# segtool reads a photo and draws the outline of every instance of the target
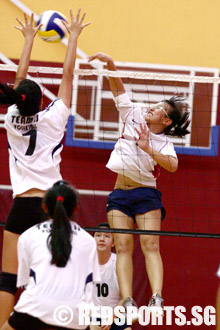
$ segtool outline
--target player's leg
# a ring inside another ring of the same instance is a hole
[[[101,327],[97,325],[90,325],[89,328],[90,326],[90,330],[101,330]]]
[[[0,330],[13,330],[15,329],[11,327],[8,322],[5,322],[5,323],[1,328]]]
[[[114,233],[113,236],[116,250],[117,258],[116,264],[120,290],[122,299],[125,300],[128,296],[132,297],[132,292],[133,270],[133,264],[132,260],[133,248],[133,234],[122,234]],[[111,228],[133,229],[133,223],[134,223],[133,219],[125,214],[118,210],[110,210],[107,214],[109,224]]]
[[[155,235],[140,235],[140,240],[141,246],[145,259],[146,268],[149,280],[153,295],[159,294],[161,296],[163,281],[163,266],[162,259],[160,254],[159,241],[159,236]],[[146,230],[161,230],[161,211],[162,210],[158,209],[147,212],[143,214],[136,215],[136,221],[139,229]]]
[[[4,230],[3,240],[2,263],[2,271],[0,275],[0,307],[1,305],[0,312],[0,328],[7,321],[12,310],[15,302],[16,285],[17,273],[17,243],[19,235],[8,231]]]
[[[32,226],[40,222],[42,218],[43,214],[42,207],[41,208],[42,201],[42,197],[16,197],[13,202],[12,207],[8,215],[5,227],[3,239],[2,269],[0,276],[0,326],[2,326],[8,319],[10,313],[12,312],[15,300],[15,294],[17,291],[16,287],[17,275],[17,243],[19,235]]]

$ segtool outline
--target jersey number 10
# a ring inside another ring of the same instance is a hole
[[[105,283],[102,284],[98,283],[97,285],[96,283],[97,291],[97,296],[99,297],[104,296],[102,297],[107,297],[109,293],[109,289],[107,284]]]

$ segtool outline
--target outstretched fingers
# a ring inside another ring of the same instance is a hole
[[[16,19],[20,26],[16,25],[13,26],[13,27],[22,32],[25,37],[28,35],[30,35],[35,36],[37,32],[40,28],[42,25],[43,24],[39,24],[39,25],[35,27],[33,23],[34,21],[34,14],[32,13],[30,17],[30,20],[28,20],[28,16],[24,13],[24,22],[22,22],[17,16]]]
[[[19,30],[22,30],[24,27],[24,25],[22,21],[17,17],[16,18],[17,22],[21,25],[21,27],[16,25],[14,25],[15,28]]]
[[[80,24],[82,24],[84,19],[86,15],[86,12],[84,12],[80,20]]]
[[[24,17],[25,25],[28,25],[28,19],[26,14],[24,12]]]
[[[142,124],[140,124],[140,130],[135,127],[135,131],[137,132],[139,138],[134,137],[134,138],[136,141],[141,140],[145,140],[149,139],[149,136],[150,132],[151,131],[147,130],[146,125]]]
[[[91,22],[88,22],[83,24],[84,18],[85,20],[86,12],[84,12],[79,22],[82,27],[83,28],[91,24]]]
[[[84,24],[81,26],[84,28],[91,24],[91,22],[88,22]]]
[[[112,58],[108,55],[104,53],[100,52],[97,53],[88,57],[88,61],[90,62],[95,59],[99,59],[102,62],[106,62],[107,64],[107,62],[112,60]]]
[[[76,15],[76,20],[79,21],[80,14],[81,10],[81,8],[79,8]]]
[[[97,58],[97,54],[99,53],[92,55],[88,57],[88,62],[90,62]]]
[[[83,29],[87,26],[91,24],[91,22],[88,22],[83,24],[84,19],[86,15],[85,11],[82,16],[81,18],[80,16],[81,12],[81,8],[78,9],[75,19],[74,17],[72,9],[68,10],[70,11],[70,24],[66,23],[68,22],[62,21],[62,22],[65,26],[69,33],[76,31],[79,35]]]
[[[33,26],[34,16],[34,14],[32,12],[30,19],[30,25]]]
[[[61,20],[62,23],[65,27],[68,32],[70,32],[69,25],[65,20]]]

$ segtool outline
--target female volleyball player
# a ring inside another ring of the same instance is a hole
[[[81,32],[89,23],[83,24],[85,13],[80,18],[80,9],[74,19],[72,10],[70,10],[70,16],[71,20],[70,24],[64,23],[69,33],[69,40],[63,67],[63,74],[58,93],[58,98],[54,101],[45,109],[41,112],[41,102],[42,96],[40,88],[34,81],[26,79],[34,38],[40,26],[33,27],[33,13],[29,22],[24,13],[24,23],[17,18],[17,20],[20,25],[15,28],[20,30],[24,36],[25,41],[16,76],[15,84],[13,89],[7,85],[0,85],[0,103],[12,105],[8,110],[5,120],[5,126],[7,133],[9,145],[10,169],[10,175],[14,200],[12,208],[8,216],[4,232],[2,266],[2,270],[0,278],[0,327],[8,317],[14,305],[14,296],[16,292],[17,254],[16,252],[17,240],[20,234],[33,225],[39,222],[41,214],[41,202],[45,191],[55,182],[61,179],[59,164],[61,160],[60,155],[62,148],[61,142],[69,114],[72,89],[73,71],[75,62],[77,43],[78,38]]]
[[[133,228],[135,220],[139,229],[148,230],[161,230],[161,220],[166,215],[161,199],[161,193],[156,188],[156,180],[159,174],[159,168],[162,167],[170,172],[175,172],[178,167],[178,160],[173,145],[168,139],[167,135],[183,136],[189,133],[187,129],[189,122],[188,118],[189,114],[184,108],[183,99],[179,96],[175,96],[152,106],[147,110],[131,102],[125,90],[121,78],[109,78],[110,87],[114,97],[117,108],[124,125],[122,136],[117,142],[106,167],[118,174],[114,190],[109,196],[107,206],[107,214],[110,227],[127,229]],[[145,257],[146,268],[152,291],[152,296],[149,303],[151,310],[163,314],[163,300],[161,295],[163,278],[163,266],[159,248],[159,237],[151,235],[140,235],[140,241],[142,250]],[[135,304],[132,298],[132,289],[133,267],[132,261],[133,245],[133,236],[129,234],[114,234],[117,257],[117,271],[121,294],[126,306]],[[96,59],[107,63],[108,70],[117,71],[114,62],[110,56],[102,53],[98,53],[88,58],[89,62]]]
[[[21,329],[19,330],[62,329],[83,329],[87,326],[79,326],[79,309],[80,305],[91,307],[92,301],[93,282],[100,280],[98,260],[96,245],[94,238],[80,227],[78,224],[70,220],[71,216],[78,210],[78,200],[76,191],[66,181],[59,181],[52,186],[47,192],[43,200],[43,207],[45,212],[49,214],[50,219],[44,222],[38,224],[30,228],[21,235],[18,240],[18,278],[17,283],[18,287],[27,286],[21,295],[8,321],[1,330]]]
[[[99,268],[101,277],[101,282],[97,283],[94,283],[93,296],[93,301],[96,306],[109,306],[113,308],[119,303],[121,299],[119,287],[118,280],[116,272],[116,254],[112,252],[112,247],[114,246],[113,237],[111,233],[105,232],[95,232],[94,236],[97,246],[99,264]],[[102,330],[121,330],[125,329],[130,330],[132,329],[126,324],[118,326],[114,323],[111,325],[101,327],[97,325],[90,325],[90,330],[100,330],[102,327]],[[109,228],[109,224],[106,222],[98,224],[97,228]],[[101,314],[97,321],[101,322]]]

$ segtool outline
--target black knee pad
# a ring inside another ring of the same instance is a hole
[[[16,294],[17,290],[16,284],[17,280],[17,275],[15,274],[4,272],[2,271],[0,274],[0,291],[5,291],[10,293],[14,295]]]

